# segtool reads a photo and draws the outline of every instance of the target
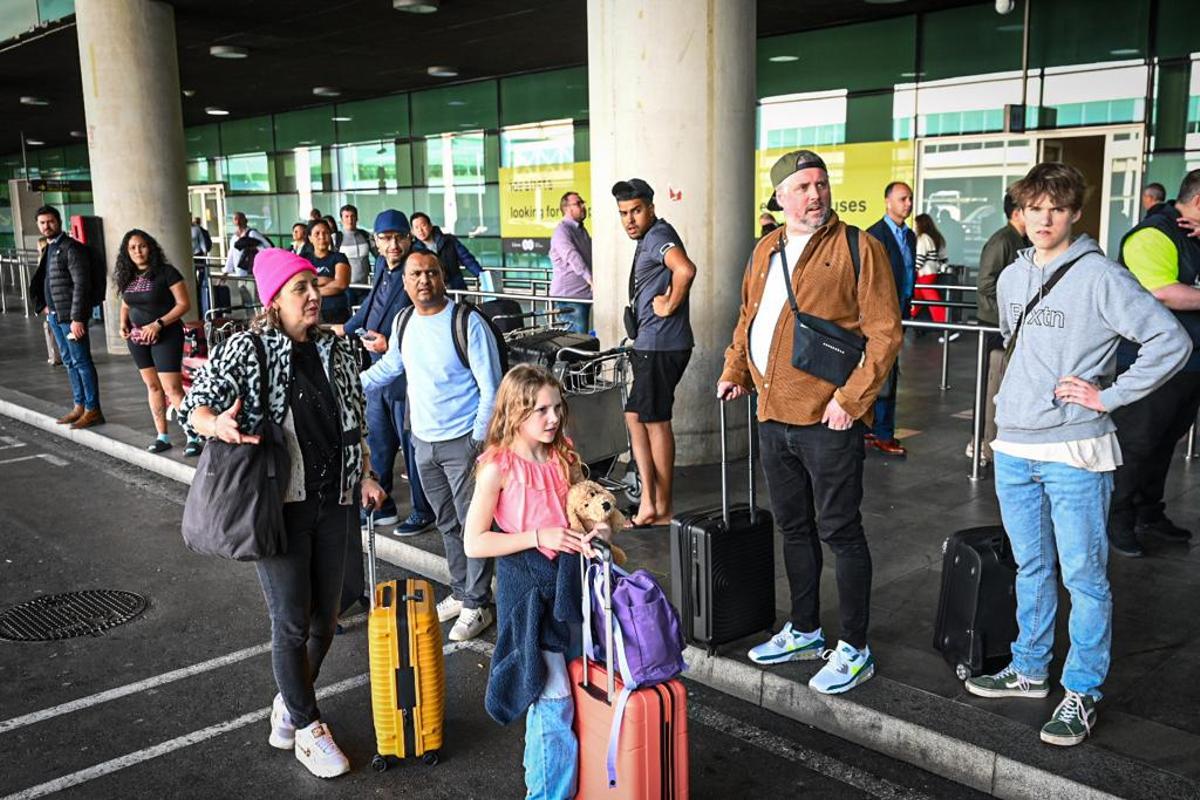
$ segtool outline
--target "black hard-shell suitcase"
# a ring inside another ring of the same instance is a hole
[[[536,331],[507,340],[511,364],[524,363],[536,365],[552,370],[559,359],[559,352],[565,348],[599,353],[600,348],[598,338],[588,335],[554,329]],[[568,362],[578,362],[586,357],[575,353],[564,353],[562,360]]]
[[[771,512],[756,507],[754,471],[754,398],[748,398],[749,415],[749,503],[730,505],[727,484],[727,437],[724,402],[720,406],[722,469],[721,506],[678,514],[671,523],[671,581],[672,601],[680,613],[685,637],[712,653],[721,645],[760,631],[772,631],[775,620],[774,527]]]
[[[502,334],[517,330],[523,326],[525,314],[518,301],[504,298],[500,298],[480,303],[478,309],[490,320]]]
[[[1005,531],[1002,526],[984,526],[957,532],[945,540],[941,584],[933,645],[955,669],[960,679],[1001,670],[1011,660],[1011,645],[1017,635],[1015,583],[1016,567]]]

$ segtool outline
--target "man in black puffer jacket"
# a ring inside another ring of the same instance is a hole
[[[415,212],[410,219],[413,235],[415,252],[423,250],[431,253],[438,257],[444,269],[447,289],[464,291],[467,287],[463,273],[464,269],[479,278],[484,270],[475,257],[455,235],[443,232],[439,227],[433,225],[428,215],[423,212]]]
[[[39,230],[48,242],[33,278],[30,293],[38,310],[46,313],[70,379],[74,403],[72,410],[56,421],[60,424],[68,424],[76,430],[104,423],[99,401],[98,381],[90,350],[88,323],[97,293],[93,284],[91,261],[85,247],[63,232],[60,212],[52,206],[42,206],[36,214]]]

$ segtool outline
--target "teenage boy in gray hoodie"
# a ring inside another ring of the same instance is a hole
[[[1011,357],[996,400],[995,483],[1003,521],[1018,567],[1016,582],[1018,637],[1012,646],[1012,663],[998,674],[967,679],[966,690],[982,697],[1047,698],[1057,602],[1056,558],[1071,600],[1069,624],[1070,646],[1061,679],[1066,695],[1041,730],[1041,739],[1053,745],[1081,744],[1096,723],[1096,705],[1110,662],[1112,600],[1107,575],[1107,520],[1114,473],[1122,458],[1110,412],[1150,394],[1183,366],[1191,351],[1190,338],[1172,315],[1125,269],[1106,258],[1097,243],[1085,234],[1071,242],[1071,226],[1078,222],[1086,187],[1082,174],[1072,166],[1046,162],[1036,166],[1010,190],[1023,213],[1032,248],[1020,251],[1016,262],[1001,274],[997,287],[1001,330]],[[1141,344],[1136,362],[1115,381],[1116,350],[1122,337]]]

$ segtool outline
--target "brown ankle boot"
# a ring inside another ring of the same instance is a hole
[[[73,423],[85,414],[85,408],[81,405],[75,405],[72,410],[65,415],[56,420],[57,424],[69,424]]]
[[[90,410],[86,410],[76,421],[71,424],[71,429],[79,430],[100,424],[104,424],[105,420],[101,410],[98,408]]]

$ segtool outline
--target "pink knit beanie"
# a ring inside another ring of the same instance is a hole
[[[269,306],[282,287],[296,274],[303,271],[316,272],[315,268],[308,260],[285,249],[277,248],[267,248],[258,251],[255,257],[252,270],[256,281],[260,301],[264,307]]]

